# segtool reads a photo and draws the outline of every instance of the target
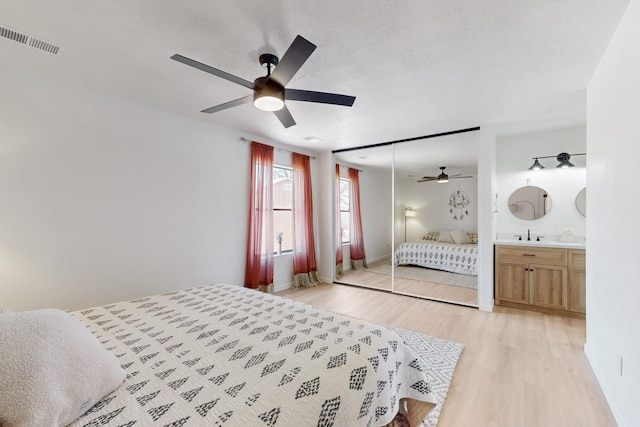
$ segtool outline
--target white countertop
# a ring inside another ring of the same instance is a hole
[[[547,247],[561,248],[574,249],[585,249],[586,246],[584,241],[580,242],[571,242],[549,241],[540,240],[539,242],[534,240],[529,241],[523,240],[522,241],[515,239],[498,239],[494,241],[494,245],[512,245],[516,246]]]

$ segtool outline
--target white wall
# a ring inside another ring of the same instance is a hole
[[[411,207],[416,213],[416,217],[406,217],[407,241],[416,241],[430,231],[451,230],[460,229],[470,232],[477,232],[478,222],[477,216],[478,212],[478,204],[477,189],[478,185],[477,176],[473,178],[463,179],[453,179],[446,183],[440,184],[434,181],[418,183],[415,179],[411,180],[407,179],[396,180],[396,203],[398,207],[397,216],[399,226],[396,231],[396,243],[404,242],[404,212],[407,207]],[[449,203],[451,194],[458,190],[463,191],[468,195],[470,202],[464,211],[468,211],[468,215],[462,212],[463,216],[461,220],[458,212],[451,213]],[[453,219],[455,213],[458,219]]]
[[[539,160],[546,168],[539,171],[528,171],[533,162],[532,158],[538,156],[555,156],[561,152],[574,153],[586,153],[586,129],[583,125],[567,128],[517,135],[498,137],[496,143],[497,207],[497,234],[510,236],[526,234],[529,228],[534,235],[542,235],[548,239],[557,240],[560,229],[566,227],[573,228],[575,235],[585,236],[585,219],[575,207],[575,198],[586,183],[586,156],[572,156],[571,161],[576,167],[564,169],[556,168],[558,163],[555,158]],[[520,219],[511,213],[508,207],[508,200],[513,191],[528,184],[545,189],[551,199],[551,208],[548,214],[542,218],[532,221]]]
[[[497,189],[496,164],[496,137],[494,125],[483,125],[478,134],[478,235],[478,258],[477,262],[478,274],[478,305],[480,310],[492,312],[494,304],[494,251],[493,242],[496,236],[496,211],[495,196]]]
[[[335,163],[333,154],[328,151],[320,153],[317,157],[318,185],[313,189],[315,198],[323,203],[316,203],[314,200],[315,211],[318,213],[317,217],[318,225],[317,241],[318,257],[317,261],[318,267],[318,274],[321,281],[328,283],[334,282],[336,251],[334,244],[335,216],[335,198],[334,194],[335,180]]]
[[[587,109],[588,188],[587,207],[587,344],[585,350],[605,395],[620,427],[640,426],[640,420],[638,383],[640,385],[640,335],[637,328],[640,323],[640,313],[638,306],[640,295],[637,248],[640,241],[640,228],[637,223],[640,204],[637,188],[638,172],[637,164],[640,152],[640,51],[637,44],[640,39],[640,1],[632,0],[595,72],[588,86]],[[624,359],[622,375],[620,373],[620,356]]]
[[[176,289],[216,282],[225,282],[242,285],[244,278],[249,149],[236,132],[149,108],[82,88],[5,70],[0,83],[0,151],[0,305],[20,310],[47,306],[74,309]],[[290,267],[284,256],[275,263],[276,289],[291,282]]]
[[[366,257],[368,262],[373,262],[391,256],[391,230],[389,226],[392,222],[392,184],[390,171],[368,168],[360,174],[360,188],[362,223]]]

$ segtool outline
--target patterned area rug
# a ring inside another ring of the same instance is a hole
[[[463,349],[463,345],[455,342],[440,339],[424,335],[411,331],[398,328],[392,328],[404,339],[406,343],[415,353],[418,357],[433,388],[432,392],[438,401],[436,405],[422,422],[421,426],[428,427],[436,427],[444,402],[446,398],[455,367]]]
[[[477,276],[464,275],[426,268],[414,266],[396,266],[395,271],[395,276],[403,278],[444,284],[469,288],[477,289]],[[365,270],[370,272],[382,274],[391,275],[391,264],[381,264],[379,265],[373,265]]]

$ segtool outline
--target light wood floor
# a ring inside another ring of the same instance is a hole
[[[462,343],[465,347],[456,368],[445,404],[437,427],[607,427],[616,425],[584,354],[585,324],[583,320],[496,306],[493,314],[469,308],[350,286],[331,284],[323,284],[315,288],[290,289],[279,293],[284,296],[326,309],[419,332],[428,335]]]
[[[395,277],[394,282],[394,290],[398,293],[443,301],[448,301],[477,307],[477,290],[475,289],[417,280]],[[339,280],[339,282],[376,289],[391,291],[392,287],[392,279],[390,275],[370,272],[363,270],[347,270]]]

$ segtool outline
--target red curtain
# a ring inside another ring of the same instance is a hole
[[[273,173],[273,147],[254,142],[251,143],[249,210],[248,231],[245,276],[245,287],[267,291],[273,291],[273,243],[274,239],[273,224],[273,195],[272,191]]]
[[[350,207],[351,211],[350,248],[350,255],[352,263],[354,269],[365,267],[367,267],[362,229],[360,205],[359,178],[359,172],[357,169],[349,168],[348,173],[350,184]]]
[[[293,253],[294,287],[307,286],[316,286],[318,282],[313,227],[312,195],[311,182],[310,160],[308,156],[296,153],[292,153],[293,186]]]
[[[340,211],[340,165],[336,163],[335,168],[335,235],[336,257],[336,270],[335,274],[336,278],[341,277],[343,272],[343,263],[342,240],[341,209]]]

